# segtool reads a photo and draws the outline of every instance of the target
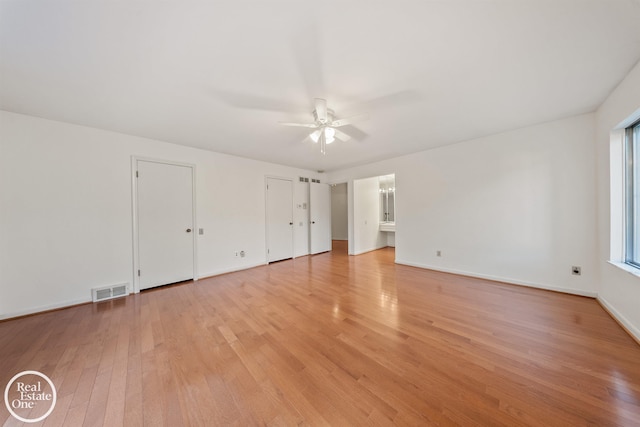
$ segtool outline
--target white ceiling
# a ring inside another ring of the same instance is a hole
[[[334,170],[595,110],[640,58],[640,2],[636,0],[322,0],[232,0],[196,1],[0,0],[0,109],[74,123],[313,170]],[[362,140],[330,144],[324,157],[316,145],[305,139],[306,129],[280,126],[277,121],[312,121],[313,97],[324,97],[339,118],[365,112],[370,118],[344,130]]]

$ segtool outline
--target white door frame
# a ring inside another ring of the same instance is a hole
[[[269,221],[268,196],[268,183],[269,179],[277,179],[291,182],[291,186],[292,192],[291,196],[292,202],[291,206],[292,222],[294,218],[295,194],[294,180],[292,178],[272,175],[265,175],[264,187],[265,201],[265,259],[267,264],[269,264],[269,231],[268,227]],[[295,242],[295,228],[296,227],[292,226],[292,259],[296,258],[295,253],[296,253]]]
[[[192,235],[193,245],[193,280],[198,281],[197,266],[197,242],[196,237],[197,233],[196,210],[196,165],[192,164],[138,156],[131,156],[131,171],[132,193],[132,230],[133,252],[133,269],[132,273],[133,293],[140,293],[140,279],[138,272],[140,268],[139,261],[139,238],[138,231],[139,227],[138,222],[138,191],[137,178],[138,162],[142,161],[184,167],[192,168],[192,215],[193,231]]]

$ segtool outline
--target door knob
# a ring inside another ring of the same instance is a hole
[[[293,222],[290,222],[289,225],[293,225]]]
[[[315,221],[312,221],[312,224],[315,224]]]
[[[185,232],[189,233],[193,230],[190,228],[189,228],[185,230],[187,231]]]

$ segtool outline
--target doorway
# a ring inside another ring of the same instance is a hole
[[[350,239],[350,253],[355,255],[389,246],[395,247],[396,213],[396,203],[395,174],[386,175],[354,180],[353,185],[353,232],[350,236],[353,240],[353,246]]]
[[[196,274],[195,255],[196,248],[195,244],[194,173],[194,166],[151,160],[134,159],[134,270],[134,292],[158,286],[194,279]]]
[[[347,183],[331,184],[331,235],[332,241],[348,241],[348,187]]]

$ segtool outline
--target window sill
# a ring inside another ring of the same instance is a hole
[[[608,261],[608,263],[635,276],[640,278],[640,268],[635,267],[628,264],[616,261]]]

